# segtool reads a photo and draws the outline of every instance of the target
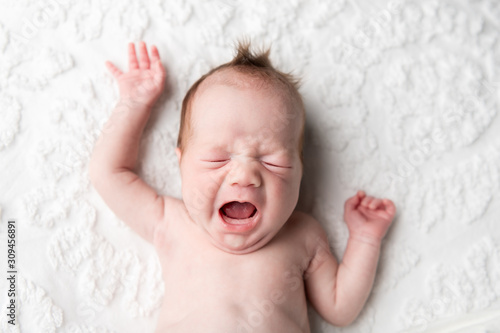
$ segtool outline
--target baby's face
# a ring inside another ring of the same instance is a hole
[[[179,151],[183,200],[192,219],[210,238],[214,245],[225,251],[233,253],[247,253],[257,250],[271,240],[289,218],[295,207],[298,199],[302,168],[298,147],[302,119],[298,113],[289,109],[288,105],[273,88],[238,87],[216,83],[211,83],[198,92],[192,104],[191,115],[191,132],[184,151]]]

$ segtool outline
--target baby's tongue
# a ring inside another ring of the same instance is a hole
[[[245,219],[251,217],[253,213],[255,210],[255,206],[252,204],[247,202],[243,203],[242,203],[234,201],[223,206],[222,209],[225,215],[233,219]]]

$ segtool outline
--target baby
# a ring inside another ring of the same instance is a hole
[[[349,230],[349,241],[342,261],[339,265],[330,251],[326,233],[320,224],[311,216],[295,210],[303,170],[302,145],[305,119],[302,100],[292,77],[273,68],[268,58],[269,52],[254,54],[247,44],[240,44],[235,58],[204,75],[190,88],[183,102],[178,142],[176,150],[182,179],[182,199],[159,195],[134,172],[141,136],[153,106],[164,88],[165,74],[156,46],[151,48],[149,57],[145,43],[140,42],[137,54],[133,43],[129,44],[129,71],[125,73],[110,63],[105,63],[119,84],[120,99],[94,148],[89,169],[91,181],[108,206],[138,234],[153,244],[158,254],[165,284],[165,295],[155,332],[211,332],[218,333],[281,332],[310,332],[306,298],[322,317],[332,325],[343,326],[350,324],[360,312],[371,290],[379,257],[381,242],[395,215],[395,206],[390,200],[371,197],[360,191],[345,202],[344,218]]]

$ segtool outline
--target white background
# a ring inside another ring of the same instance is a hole
[[[174,150],[179,122],[180,103],[189,86],[207,70],[232,58],[235,40],[250,36],[256,45],[272,45],[271,59],[277,67],[300,76],[307,110],[306,160],[300,208],[313,214],[326,227],[334,252],[340,261],[348,236],[342,217],[344,200],[358,189],[395,200],[398,216],[386,239],[373,292],[360,318],[350,327],[339,329],[322,322],[311,310],[312,332],[400,332],[405,330],[443,332],[500,331],[500,197],[500,121],[498,116],[500,79],[499,3],[495,1],[329,1],[325,0],[261,1],[141,1],[1,0],[0,17],[0,194],[2,250],[5,254],[6,222],[9,217],[18,220],[18,258],[19,326],[8,325],[2,309],[0,332],[153,332],[163,294],[160,271],[153,248],[141,240],[109,211],[89,183],[87,167],[92,147],[117,98],[116,86],[103,65],[107,59],[124,68],[127,42],[143,40],[157,45],[168,74],[169,87],[159,102],[145,132],[140,159],[140,173],[157,191],[179,196],[180,183]],[[6,305],[5,279],[1,278],[1,309]]]

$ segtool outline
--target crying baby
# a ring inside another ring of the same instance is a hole
[[[380,252],[381,242],[393,220],[396,210],[392,201],[368,196],[361,190],[345,202],[344,219],[349,231],[347,248],[340,264],[332,255],[325,230],[312,216],[296,210],[303,167],[302,153],[305,117],[304,106],[293,77],[274,68],[269,59],[269,52],[254,52],[248,43],[240,43],[232,60],[213,69],[196,81],[186,94],[182,106],[180,128],[176,150],[182,181],[182,199],[158,194],[135,173],[141,135],[150,115],[152,107],[162,92],[166,75],[155,45],[148,51],[145,43],[140,42],[137,53],[133,44],[128,45],[129,69],[125,73],[109,62],[105,63],[118,84],[120,97],[93,151],[89,171],[91,182],[111,210],[141,236],[153,244],[161,264],[165,295],[155,332],[211,332],[215,333],[286,332],[310,332],[307,302],[328,322],[337,326],[349,325],[359,314],[371,291]]]

